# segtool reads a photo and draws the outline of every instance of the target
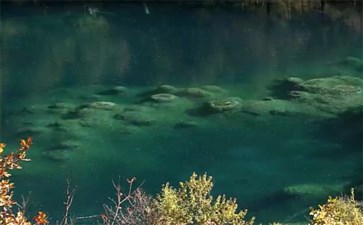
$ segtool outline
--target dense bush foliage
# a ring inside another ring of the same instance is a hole
[[[336,198],[329,197],[328,201],[324,204],[319,206],[318,209],[312,209],[310,213],[312,219],[310,222],[311,225],[359,225],[363,224],[363,213],[358,203],[354,198],[354,191],[352,188],[351,196],[336,197]]]
[[[193,174],[188,182],[180,182],[180,188],[176,189],[167,184],[162,189],[161,193],[157,198],[157,205],[160,213],[162,224],[176,224],[215,225],[252,225],[254,220],[244,221],[247,210],[237,212],[237,207],[236,199],[228,199],[224,196],[218,196],[214,199],[210,194],[213,186],[212,177],[206,175],[200,176],[194,173]]]

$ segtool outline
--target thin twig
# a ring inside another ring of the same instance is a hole
[[[119,177],[119,183],[112,182],[115,192],[116,198],[109,198],[111,205],[104,204],[104,213],[100,214],[104,224],[109,225],[146,225],[147,217],[147,208],[150,204],[150,200],[148,196],[144,195],[140,188],[144,182],[141,183],[138,187],[134,188],[134,183],[137,178],[127,179],[129,186],[127,192],[124,194],[121,187]]]
[[[68,223],[68,219],[70,208],[72,204],[75,193],[75,189],[73,188],[71,191],[71,183],[70,179],[67,179],[66,199],[67,200],[63,203],[65,208],[64,209],[64,215],[59,225],[67,225]]]
[[[23,214],[24,215],[25,215],[29,204],[31,192],[28,193],[30,194],[26,197],[25,198],[22,194],[21,198],[21,200],[22,198],[21,203],[16,202],[15,204],[17,205],[21,212],[22,210]]]

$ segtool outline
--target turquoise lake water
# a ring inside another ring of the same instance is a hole
[[[207,115],[192,113],[204,102],[216,98],[237,97],[243,100],[258,101],[271,95],[272,85],[276,80],[293,76],[304,80],[337,76],[347,76],[362,78],[362,69],[346,63],[347,56],[362,61],[362,34],[340,20],[335,20],[316,12],[296,16],[288,20],[255,12],[225,7],[204,7],[170,4],[135,4],[107,4],[3,5],[1,21],[1,107],[0,140],[7,143],[7,150],[15,149],[20,138],[32,135],[34,144],[28,155],[33,161],[24,164],[23,170],[14,172],[16,199],[31,192],[30,212],[43,209],[53,222],[62,217],[66,181],[69,177],[77,188],[72,211],[73,216],[83,216],[99,214],[107,197],[113,195],[112,180],[136,177],[148,193],[156,194],[164,183],[169,182],[174,186],[190,177],[193,171],[213,176],[215,183],[213,194],[224,194],[237,198],[241,209],[249,208],[248,216],[256,216],[258,222],[307,222],[308,208],[323,202],[330,195],[336,195],[362,184],[362,115],[323,118],[318,115],[283,116],[274,114],[236,113],[219,113]],[[204,90],[206,84],[221,88],[206,97],[188,98],[181,94],[174,104],[155,104],[143,99],[150,91],[165,83],[180,89],[194,87]],[[92,109],[85,115],[74,115],[74,107],[88,108],[84,104],[97,101],[113,103],[124,112],[137,112],[123,115],[121,124],[113,111]],[[99,94],[116,86],[124,86],[124,94]],[[66,106],[52,110],[55,103],[65,103]],[[285,190],[297,190],[288,194]]]

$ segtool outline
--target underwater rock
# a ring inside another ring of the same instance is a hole
[[[340,62],[343,62],[347,64],[354,64],[352,65],[356,64],[361,63],[361,60],[358,58],[349,56],[347,57]]]
[[[278,98],[286,100],[307,106],[321,112],[322,116],[332,117],[348,109],[363,105],[362,96],[363,80],[357,77],[345,76],[333,76],[333,77],[310,79],[302,82],[301,79],[295,80],[292,85],[291,79],[286,79],[279,84],[275,84],[274,88],[270,89],[272,92],[272,96]]]
[[[303,83],[303,85],[306,91],[313,94],[327,95],[340,96],[349,95],[353,95],[361,93],[362,88],[363,84],[363,80],[359,78],[346,76],[333,76],[335,77],[324,78],[320,78],[308,80]]]
[[[177,99],[178,97],[172,94],[164,93],[161,93],[157,94],[151,95],[150,99],[155,102],[162,103],[171,102]]]
[[[342,60],[337,62],[338,65],[340,65],[344,66],[349,67],[357,71],[358,72],[362,72],[363,70],[363,60],[360,59],[355,57],[346,57],[346,58]]]
[[[48,109],[66,109],[73,108],[74,106],[74,105],[70,103],[60,102],[58,103],[52,104],[48,106]]]
[[[165,93],[170,94],[175,94],[178,90],[179,89],[171,85],[161,85],[151,90],[146,91],[139,94],[137,95],[142,98],[141,102],[147,101],[150,100],[150,96],[157,94]]]
[[[78,119],[84,116],[84,110],[77,108],[78,109],[69,110],[61,116],[61,119],[66,120]]]
[[[272,110],[269,112],[271,115],[278,116],[293,116],[287,111],[280,111],[276,110]]]
[[[276,101],[277,100],[272,100],[268,101],[244,101],[242,105],[241,106],[241,112],[244,113],[251,115],[257,116],[262,115],[267,115],[272,109],[276,109],[277,108],[273,106]]]
[[[228,93],[228,91],[216,85],[205,85],[201,87],[201,89],[206,90],[206,91],[218,94],[224,94]]]
[[[86,128],[93,127],[91,128],[110,130],[114,129],[117,124],[114,120],[114,114],[119,112],[123,109],[117,105],[113,103],[109,104],[107,101],[105,104],[97,102],[96,106],[88,104],[81,106],[76,110],[75,115],[79,117],[75,119],[77,119],[73,124],[75,128],[80,127]]]
[[[303,79],[302,79],[298,77],[287,77],[286,80],[292,84],[296,86],[298,86],[303,83]]]
[[[123,86],[117,86],[112,88],[96,93],[99,95],[123,95],[127,92],[127,88]]]
[[[312,105],[315,107],[320,107],[316,104],[322,104],[321,107],[323,107],[330,102],[329,100],[329,96],[318,95],[309,93],[310,92],[302,91],[291,91],[289,94],[290,97],[291,95],[291,100],[299,103],[303,103],[307,105]]]
[[[302,105],[292,101],[277,99],[272,99],[267,101],[263,100],[257,101],[250,100],[242,102],[240,111],[247,114],[257,116],[264,116],[268,115],[281,116],[294,117],[306,115],[316,116],[320,116],[321,113],[314,108],[307,105]]]
[[[74,143],[65,141],[66,142],[62,142],[56,143],[50,146],[49,147],[47,150],[50,151],[67,150],[69,151],[71,150],[75,150],[79,148],[80,147],[79,144]]]
[[[73,109],[75,106],[72,104],[70,103],[61,102],[53,104],[52,104],[47,107],[48,108],[48,112],[53,113],[59,113],[61,114],[67,112],[69,110]]]
[[[343,189],[344,185],[330,185],[310,184],[301,184],[297,185],[294,185],[283,188],[282,193],[283,193],[288,196],[305,197],[310,197],[318,199],[329,195],[334,195],[341,192]]]
[[[114,115],[114,119],[118,120],[122,120],[128,123],[139,126],[148,126],[152,125],[155,121],[147,115],[147,114],[134,111],[128,111],[120,113]]]
[[[282,204],[290,202],[295,202],[298,198],[311,199],[324,199],[330,195],[336,195],[342,191],[343,185],[331,185],[309,184],[298,184],[283,188],[280,190],[271,192],[269,195],[255,202],[254,207],[253,205],[249,208],[258,208],[265,207],[267,204],[269,208],[271,204],[278,202]]]
[[[178,90],[179,89],[171,85],[161,85],[155,89],[154,92],[157,93],[170,93],[168,94],[176,93]]]
[[[270,96],[266,96],[268,97],[265,97],[261,100],[266,101],[270,101],[274,100],[274,98]]]
[[[93,124],[88,120],[81,119],[79,122],[79,125],[83,127],[92,127],[95,125]]]
[[[293,98],[299,98],[303,99],[304,98],[309,98],[307,97],[311,95],[307,92],[305,91],[290,91],[289,94],[290,97]]]
[[[89,107],[97,109],[106,110],[113,110],[116,106],[118,104],[116,104],[112,102],[100,101],[96,101],[98,102],[92,102],[87,104],[81,107]]]
[[[112,102],[98,101],[99,102],[94,102],[83,104],[73,109],[69,110],[61,116],[61,118],[66,120],[73,119],[79,119],[91,116],[92,117],[94,117],[98,112],[102,111],[106,112],[110,112],[117,108],[118,105]]]
[[[196,122],[192,121],[181,121],[179,122],[174,125],[174,129],[185,129],[194,128],[198,127],[198,124]]]
[[[219,99],[208,101],[204,106],[205,110],[206,110],[213,113],[217,113],[226,112],[237,111],[241,108],[241,104],[242,100],[240,98],[236,97],[228,97],[230,98]]]
[[[241,107],[241,103],[242,101],[240,98],[236,97],[226,97],[228,98],[223,98],[211,100],[203,103],[199,108],[193,109],[188,111],[189,114],[195,116],[208,116],[214,114],[220,113],[235,112],[239,111]]]
[[[201,88],[185,88],[178,92],[177,95],[186,97],[195,98],[209,98],[213,96],[213,93],[212,93]]]
[[[90,127],[99,129],[106,128],[110,129],[115,125],[112,123],[113,117],[112,119],[111,115],[103,115],[95,112],[95,114],[94,115],[90,115],[86,117],[84,117],[78,120],[78,124],[82,127],[86,128],[90,128]]]
[[[280,79],[276,81],[271,85],[267,88],[270,90],[272,98],[285,99],[290,99],[290,95],[289,95],[291,91],[304,91],[304,89],[302,85],[303,81],[303,80],[297,77],[285,77],[287,78]]]
[[[124,112],[128,112],[129,111],[134,112],[147,113],[153,110],[154,110],[154,109],[148,106],[142,105],[128,105],[130,106],[126,106],[123,110]]]
[[[66,132],[68,131],[65,125],[61,123],[57,122],[52,122],[54,123],[49,123],[45,126],[52,129],[55,131],[61,131]]]
[[[57,150],[55,151],[47,151],[42,153],[45,158],[49,160],[57,162],[61,162],[68,161],[70,159],[69,152],[65,150]]]
[[[102,97],[99,95],[93,94],[95,95],[83,95],[79,96],[79,99],[85,101],[98,101],[102,100]]]

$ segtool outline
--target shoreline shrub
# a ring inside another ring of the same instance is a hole
[[[219,195],[215,198],[210,195],[213,186],[212,177],[206,174],[199,176],[195,173],[193,173],[189,181],[179,183],[180,188],[173,188],[168,183],[164,185],[160,193],[156,199],[156,205],[160,215],[159,222],[160,225],[187,225],[191,224],[196,225],[252,225],[254,222],[254,218],[248,221],[243,220],[248,211],[246,210],[237,211],[238,206],[235,199],[229,198],[227,199],[225,195]]]
[[[336,198],[329,197],[327,203],[321,205],[316,209],[311,209],[310,215],[312,218],[310,221],[310,225],[363,225],[363,212],[361,207],[354,197],[354,189],[351,189],[351,195],[347,196],[335,197]]]

